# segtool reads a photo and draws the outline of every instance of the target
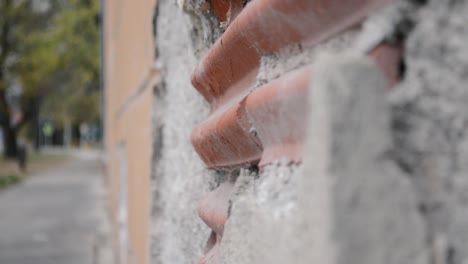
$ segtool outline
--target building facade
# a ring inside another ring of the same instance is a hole
[[[152,87],[151,83],[154,79],[154,46],[152,21],[155,1],[122,1],[104,0],[103,5],[103,32],[104,64],[105,137],[107,184],[110,191],[109,202],[114,233],[117,256],[121,263],[149,263],[149,231],[150,221],[149,216],[152,139],[151,128],[151,116],[153,97]]]

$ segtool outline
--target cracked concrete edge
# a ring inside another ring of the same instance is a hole
[[[253,174],[248,170],[242,170],[236,182],[236,191],[231,200],[232,207],[220,248],[221,263],[360,263],[428,263],[424,225],[417,206],[416,196],[408,178],[388,156],[387,151],[391,147],[389,106],[386,100],[386,84],[384,76],[369,59],[339,55],[325,62],[321,60],[316,64],[318,72],[311,85],[309,129],[306,154],[303,164],[297,167],[287,163],[273,164],[258,174]]]
[[[334,263],[428,263],[424,223],[418,209],[417,199],[410,181],[388,154],[392,146],[390,130],[390,110],[386,98],[385,79],[373,63],[366,58],[343,55],[331,55],[316,63],[317,75],[313,82],[310,97],[310,113],[307,152],[304,163],[305,172],[301,180],[300,205],[304,214],[301,218],[307,228],[301,234],[305,241],[316,244],[317,250],[298,250],[305,254],[295,263],[306,263],[311,260]]]

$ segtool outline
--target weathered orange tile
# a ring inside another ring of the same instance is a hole
[[[240,13],[243,8],[244,4],[243,5],[244,0],[211,0],[211,4],[213,9],[213,11],[218,18],[218,19],[221,23],[225,23],[234,20],[236,16]]]
[[[305,122],[307,114],[307,95],[309,86],[312,76],[312,68],[308,66],[287,74],[278,79],[263,86],[254,92],[246,98],[246,112],[251,125],[251,130],[254,130],[262,145],[263,151],[259,166],[262,166],[276,160],[284,158],[292,162],[300,162],[302,157],[302,152],[305,135]]]
[[[230,181],[223,183],[216,189],[208,194],[199,204],[198,209],[198,213],[201,219],[213,230],[207,242],[205,250],[205,255],[200,259],[199,264],[212,263],[218,263],[218,247],[222,239],[225,224],[228,218],[229,200],[234,189],[234,184]]]
[[[312,68],[308,66],[286,74],[248,94],[244,99],[223,111],[216,112],[192,131],[192,141],[194,148],[209,168],[215,168],[253,163],[262,166],[276,160],[284,158],[292,162],[301,162],[302,150],[304,139],[305,127],[303,122],[306,118],[307,110],[307,93],[312,76]],[[399,82],[398,68],[401,57],[401,48],[397,45],[381,44],[369,54],[386,75],[389,81],[389,87]]]
[[[249,132],[250,127],[248,123],[247,117],[244,112],[244,101],[236,104],[218,115],[209,117],[192,131],[191,138],[192,144],[201,158],[209,168],[231,166],[248,163],[255,162],[260,159],[262,151],[259,140],[253,134]]]
[[[292,44],[305,41],[314,44],[334,35],[359,22],[373,9],[389,3],[394,0],[281,0],[256,0],[249,3],[237,17],[197,66],[192,76],[192,82],[195,87],[211,104],[214,109],[228,101],[249,87],[255,79],[261,56],[275,53],[282,48]]]
[[[373,58],[376,63],[382,70],[389,82],[389,87],[393,87],[399,82],[401,77],[400,72],[401,62],[403,54],[403,47],[399,44],[391,44],[385,43],[378,46],[370,52],[370,56]]]

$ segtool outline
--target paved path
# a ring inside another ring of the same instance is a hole
[[[106,212],[104,206],[101,170],[96,154],[91,152],[75,152],[73,161],[68,162],[60,167],[27,177],[23,182],[0,192],[0,264],[101,264],[107,242],[103,235],[103,221]]]

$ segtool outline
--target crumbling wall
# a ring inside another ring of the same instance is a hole
[[[405,79],[392,96],[394,122],[392,129],[395,140],[395,157],[401,168],[407,172],[411,180],[418,198],[418,209],[424,220],[427,244],[433,263],[466,263],[468,259],[468,223],[467,219],[468,199],[468,138],[466,134],[468,122],[468,74],[468,49],[466,45],[468,38],[468,1],[430,1],[425,8],[421,10],[417,17],[417,25],[407,38],[405,59],[407,67]]]
[[[155,88],[154,115],[154,141],[152,233],[152,263],[250,263],[381,263],[460,264],[468,262],[468,221],[467,212],[468,142],[465,132],[468,122],[468,88],[466,84],[468,73],[468,17],[468,1],[396,1],[384,11],[373,13],[367,22],[377,21],[387,35],[368,31],[363,27],[352,27],[317,44],[302,42],[291,45],[273,54],[262,54],[259,70],[252,85],[251,92],[293,70],[309,65],[313,68],[307,101],[307,111],[300,114],[306,128],[306,137],[301,162],[293,161],[283,158],[260,167],[252,163],[208,170],[198,156],[189,141],[191,129],[209,115],[209,106],[191,85],[190,77],[198,61],[221,35],[230,21],[219,21],[209,2],[160,0],[156,20],[157,63],[162,77]],[[381,42],[402,45],[403,57],[396,77],[390,81],[398,84],[389,90],[389,76],[371,49]],[[210,227],[205,226],[198,213]],[[214,190],[206,199],[206,194]]]
[[[198,217],[196,210],[197,204],[203,194],[207,192],[210,186],[211,173],[207,171],[193,149],[190,142],[190,133],[192,128],[207,114],[208,106],[191,86],[189,76],[196,63],[195,51],[192,40],[192,34],[195,29],[190,18],[175,1],[169,0],[158,1],[155,23],[157,57],[155,62],[160,75],[158,82],[154,88],[153,129],[154,140],[152,184],[152,212],[151,216],[152,228],[150,250],[152,263],[191,263],[202,255],[208,229]]]

